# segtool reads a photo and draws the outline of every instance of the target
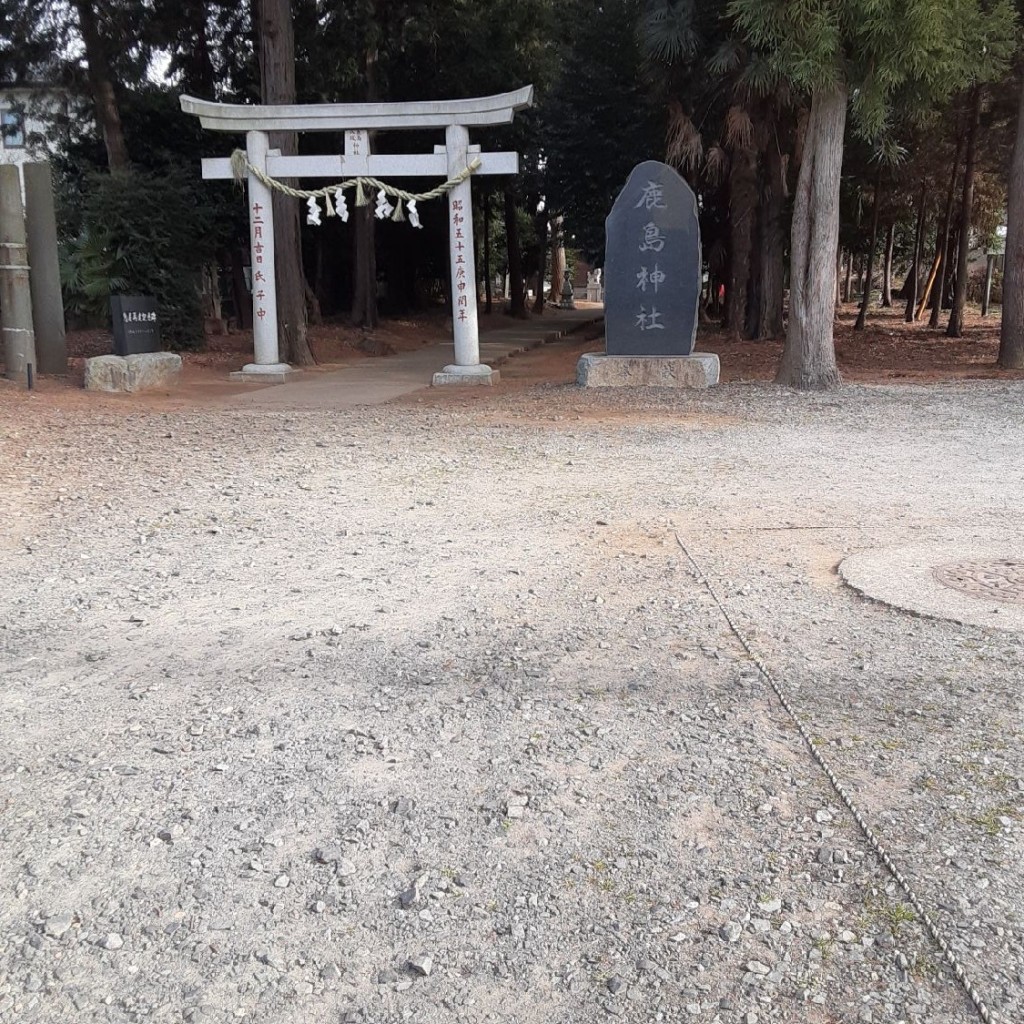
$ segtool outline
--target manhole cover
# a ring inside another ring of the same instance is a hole
[[[941,584],[971,597],[1008,603],[1024,605],[1024,561],[999,559],[990,561],[968,561],[938,566],[933,569],[934,578]]]

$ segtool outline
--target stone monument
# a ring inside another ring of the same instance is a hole
[[[604,265],[606,353],[582,355],[577,368],[577,382],[583,386],[626,386],[707,387],[719,383],[718,355],[694,352],[701,285],[701,251],[696,196],[674,169],[658,161],[647,161],[635,167],[606,220],[606,248]]]
[[[134,354],[157,352],[161,351],[158,308],[156,299],[150,296],[112,295],[110,299],[114,345],[114,354],[122,357]]]

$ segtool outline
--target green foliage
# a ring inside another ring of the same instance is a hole
[[[642,10],[637,0],[608,0],[598,7],[578,0],[565,6],[571,34],[565,41],[561,75],[543,106],[542,144],[546,160],[546,186],[550,209],[565,214],[570,240],[592,260],[603,252],[605,219],[620,188],[637,162],[664,156],[664,110],[650,98],[643,76],[644,56],[635,30]]]
[[[104,231],[96,232],[83,228],[77,238],[63,243],[61,247],[61,279],[67,316],[78,323],[102,323],[109,313],[109,298],[111,294],[124,292],[129,288],[123,250],[115,248]]]
[[[34,81],[44,79],[56,56],[67,44],[67,18],[56,11],[51,0],[0,0],[0,81],[6,84],[21,81]]]
[[[843,87],[849,92],[855,124],[867,137],[879,137],[885,129],[893,99],[903,90],[937,101],[968,85],[1001,77],[1017,44],[1017,13],[1009,0],[730,0],[729,10],[752,44],[771,56],[779,75],[806,92]]]
[[[691,61],[698,57],[703,41],[698,25],[698,6],[695,0],[653,0],[647,7],[642,17],[641,32],[648,50],[655,59],[667,63],[678,61]]]
[[[208,227],[208,211],[201,191],[193,180],[176,170],[161,174],[133,171],[114,175],[95,174],[87,180],[79,233],[63,245],[62,274],[67,308],[73,315],[94,323],[109,323],[109,298],[112,293],[148,294],[156,297],[162,325],[162,341],[171,348],[198,348],[204,340],[200,300],[200,277],[202,265],[212,256],[212,240]]]

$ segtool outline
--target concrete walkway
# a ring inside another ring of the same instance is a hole
[[[384,358],[366,358],[329,372],[302,374],[295,381],[282,385],[262,387],[257,385],[232,399],[232,404],[254,407],[343,409],[381,404],[429,386],[434,372],[454,361],[453,343],[449,342]],[[514,355],[554,340],[586,325],[598,322],[603,316],[603,310],[595,305],[570,311],[550,308],[542,316],[481,332],[481,361],[493,367],[499,366]]]

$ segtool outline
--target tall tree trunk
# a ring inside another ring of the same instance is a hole
[[[1024,80],[1020,92],[1017,128],[1009,172],[1007,232],[1002,289],[1002,317],[998,363],[1005,368],[1024,368]]]
[[[846,253],[845,280],[844,281],[842,295],[842,302],[847,303],[851,301],[852,294],[851,290],[852,286],[852,275],[854,258],[852,250]]]
[[[252,304],[247,285],[245,280],[243,254],[239,247],[233,247],[230,251],[230,259],[232,282],[232,297],[238,327],[243,330],[252,328]]]
[[[537,235],[537,275],[535,296],[533,306],[533,312],[537,314],[543,313],[546,298],[544,285],[548,260],[548,243],[549,227],[547,214],[546,210],[538,214],[535,220]]]
[[[551,221],[550,259],[551,263],[551,282],[548,294],[549,301],[558,304],[561,300],[561,295],[566,267],[566,256],[564,244],[565,239],[564,230],[564,219],[561,215]]]
[[[489,188],[485,188],[482,193],[483,227],[483,263],[485,278],[485,315],[491,315],[493,307],[493,276],[491,262],[491,194]]]
[[[957,141],[950,177],[943,220],[937,236],[936,249],[936,258],[938,262],[937,289],[933,292],[929,325],[934,328],[939,326],[939,321],[948,283],[950,261],[949,257],[950,237],[956,190],[956,185],[963,157],[963,151],[966,140],[966,133],[958,130]]]
[[[949,322],[946,333],[948,337],[959,338],[963,336],[964,329],[963,325],[968,283],[968,265],[973,201],[978,128],[980,120],[983,90],[979,84],[972,89],[970,123],[967,143],[957,259],[955,291]]]
[[[920,280],[920,264],[924,231],[925,215],[926,183],[922,181],[917,213],[914,251],[910,270],[904,289],[906,293],[907,301],[905,312],[905,322],[910,323],[914,321],[918,296]]]
[[[325,247],[322,231],[317,231],[314,237],[314,265],[312,290],[321,314],[324,306],[328,301],[326,282]]]
[[[991,291],[993,280],[995,257],[993,254],[989,253],[986,258],[986,268],[983,289],[981,312],[981,317],[987,317],[990,309]]]
[[[279,343],[285,361],[298,365],[311,365],[315,362],[307,340],[306,283],[303,269],[298,202],[274,190],[273,203]],[[294,104],[296,97],[293,23],[290,0],[258,0],[261,96],[265,104]],[[297,136],[295,132],[270,132],[270,145],[286,156],[297,153]]]
[[[527,316],[525,291],[522,264],[522,253],[519,233],[517,204],[515,196],[509,188],[504,191],[504,217],[506,236],[510,300],[506,313],[519,319]]]
[[[882,308],[889,308],[893,307],[892,294],[892,277],[894,246],[895,224],[890,222],[887,231],[886,246],[884,258],[881,303]]]
[[[215,99],[215,76],[211,54],[208,27],[208,13],[206,0],[184,0],[184,25],[182,41],[187,49],[185,60],[184,85],[192,95],[208,99]]]
[[[377,287],[376,222],[372,201],[365,206],[354,208],[354,275],[352,323],[367,332],[375,330],[379,323]],[[371,103],[380,101],[377,35],[380,22],[378,2],[374,0],[370,5],[366,44],[363,54],[366,101]],[[368,156],[373,147],[374,135],[371,131],[367,138]],[[366,349],[373,352],[380,350],[368,342]],[[450,294],[450,289],[446,289],[446,296]]]
[[[865,285],[863,291],[860,308],[854,327],[855,330],[863,330],[866,325],[866,319],[873,292],[874,267],[878,243],[879,216],[882,196],[882,169],[880,164],[876,173],[872,214],[870,243],[866,263]]]
[[[97,122],[101,132],[106,150],[109,170],[115,172],[126,169],[130,162],[117,99],[115,94],[106,43],[100,28],[92,0],[75,0],[87,65],[87,77],[92,95]]]
[[[856,295],[860,297],[864,294],[864,276],[865,258],[863,253],[858,253],[856,263],[855,275],[856,279]]]
[[[374,207],[371,202],[364,206],[354,206],[352,216],[354,223],[354,270],[355,276],[353,293],[352,324],[366,331],[373,331],[379,324],[379,316],[377,298],[375,231]]]
[[[939,268],[940,262],[938,253],[937,253],[931,269],[927,277],[923,288],[923,292],[918,299],[915,315],[915,320],[919,321],[923,314],[924,309],[928,306],[929,300]]]
[[[794,206],[791,251],[790,318],[783,355],[776,379],[778,383],[804,389],[821,389],[836,386],[841,382],[835,358],[833,331],[835,273],[834,254],[838,243],[840,186],[847,107],[846,88],[838,87],[829,91],[818,90],[813,94]]]
[[[726,328],[733,337],[744,337],[746,332],[749,290],[758,200],[756,152],[752,147],[736,145],[732,152],[729,186],[729,221],[730,231],[729,276],[726,295]]]
[[[842,306],[841,286],[843,263],[843,250],[838,247],[836,261],[836,282],[834,291],[835,297],[835,301],[834,305],[835,311],[835,315],[834,320],[837,320]]]
[[[751,267],[747,288],[747,313],[744,328],[744,337],[748,339],[754,339],[758,337],[762,296],[762,285],[761,252],[759,231],[755,230],[755,243],[752,249]],[[756,222],[760,219],[755,216],[755,227],[759,226]]]
[[[948,310],[952,308],[953,296],[955,289],[956,275],[955,270],[957,262],[959,247],[959,230],[951,230],[946,260],[947,266],[952,267],[952,272],[948,275],[945,293],[942,298],[943,303],[942,308]]]

